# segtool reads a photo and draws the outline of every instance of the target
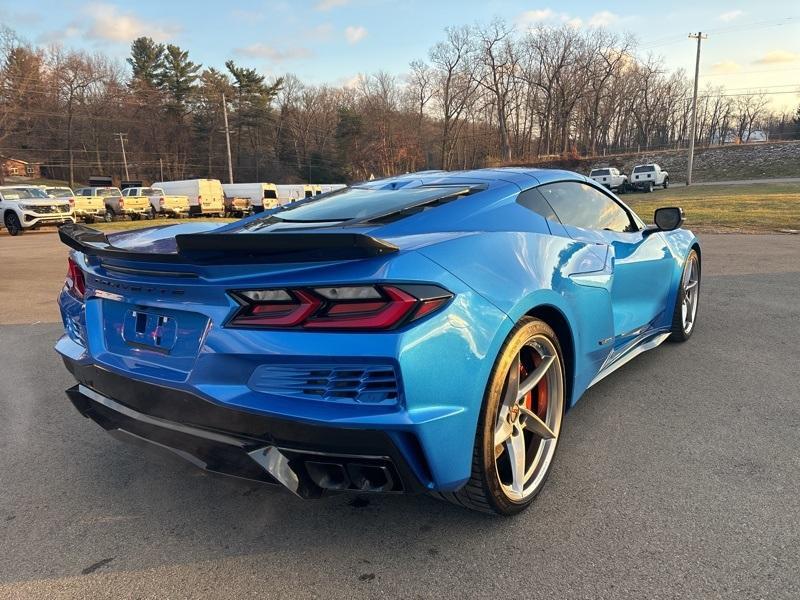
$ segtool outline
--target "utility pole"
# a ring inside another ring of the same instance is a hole
[[[224,93],[222,94],[223,110],[224,122],[226,138],[227,153],[228,167],[229,183],[234,183],[233,174],[231,153],[230,138],[230,134],[228,122],[227,109],[226,101]]]
[[[120,144],[121,142],[122,156],[125,170],[125,174],[126,180],[130,180],[125,150],[125,145],[124,145],[126,133],[118,132],[115,135],[119,136]]]
[[[690,125],[689,150],[687,168],[687,175],[686,186],[691,185],[692,179],[696,125],[697,98],[698,94],[699,71],[701,44],[702,40],[708,37],[701,32],[695,34],[691,34],[687,37],[697,40],[696,60],[692,106]]]
[[[163,160],[160,156],[159,158],[160,174],[160,181],[163,182],[164,180],[163,164]]]

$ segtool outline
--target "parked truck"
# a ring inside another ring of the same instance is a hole
[[[225,195],[221,182],[216,179],[193,179],[187,180],[156,182],[151,187],[160,189],[169,195],[182,195],[188,197],[189,205],[189,212],[191,216],[203,215],[222,216],[225,211]]]
[[[182,195],[167,195],[163,189],[156,187],[130,187],[123,190],[123,197],[144,197],[148,199],[150,206],[150,212],[153,219],[158,215],[180,218],[188,216],[189,212],[189,201],[188,196]]]
[[[611,167],[592,169],[589,175],[590,178],[611,190],[623,194],[626,190],[628,179],[626,175],[621,173],[617,168]]]
[[[132,197],[124,198],[119,188],[115,187],[89,187],[76,190],[76,196],[101,198],[103,202],[105,210],[103,216],[104,220],[109,222],[116,218],[128,216],[133,220],[145,219],[150,217],[149,202],[146,198],[138,197]]]
[[[658,164],[651,163],[649,164],[638,165],[633,168],[629,182],[629,186],[635,190],[641,190],[647,192],[652,192],[655,187],[662,187],[667,190],[669,183],[669,175],[667,171],[662,169]]]

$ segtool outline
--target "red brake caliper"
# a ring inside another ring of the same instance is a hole
[[[544,377],[534,389],[529,392],[525,397],[525,408],[535,412],[545,422],[547,414],[548,392],[547,382]],[[520,381],[523,381],[529,374],[521,361],[520,366]],[[535,369],[543,360],[538,355],[534,355],[533,360]],[[536,392],[536,406],[533,405],[533,396]]]

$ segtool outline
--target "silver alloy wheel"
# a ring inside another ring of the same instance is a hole
[[[495,423],[494,442],[495,469],[503,492],[511,501],[522,501],[537,490],[547,473],[556,448],[564,405],[564,396],[562,367],[558,353],[552,342],[544,335],[536,334],[527,341],[516,355],[509,369]]]
[[[683,328],[685,333],[690,333],[694,326],[698,303],[699,293],[699,262],[696,254],[691,253],[684,271],[681,285],[682,303],[681,307]]]

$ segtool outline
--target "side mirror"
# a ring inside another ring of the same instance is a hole
[[[659,231],[671,231],[680,227],[684,221],[684,214],[682,208],[678,207],[663,207],[655,210],[654,217],[654,222]]]

